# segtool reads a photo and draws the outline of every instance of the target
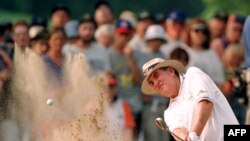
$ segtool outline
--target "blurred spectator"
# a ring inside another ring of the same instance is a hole
[[[69,54],[67,53],[74,55],[80,53],[84,54],[90,67],[90,75],[97,75],[102,72],[110,70],[110,65],[107,51],[102,47],[95,42],[94,39],[94,35],[96,27],[96,25],[95,21],[91,18],[86,18],[88,19],[82,19],[79,24],[78,29],[78,33],[79,37],[75,43],[64,47],[63,52],[65,54]]]
[[[176,9],[178,10],[174,10],[167,15],[164,26],[165,27],[166,35],[168,42],[167,44],[163,45],[161,49],[165,56],[165,58],[169,58],[170,56],[170,51],[171,53],[173,49],[183,43],[183,38],[182,40],[183,33],[185,29],[186,24],[187,14],[182,10]]]
[[[245,17],[237,14],[231,14],[228,18],[226,30],[225,36],[220,38],[215,39],[211,44],[211,47],[215,49],[216,53],[218,54],[220,58],[222,58],[224,50],[229,44],[236,44],[241,42],[241,36],[244,23],[245,19]]]
[[[3,87],[5,83],[8,79],[11,74],[13,63],[12,65],[12,61],[6,52],[1,49],[0,50],[0,97],[2,96],[3,92]]]
[[[190,61],[189,66],[195,66],[199,68],[208,74],[218,86],[222,86],[225,80],[223,70],[223,66],[221,61],[215,51],[211,48],[210,47],[210,35],[208,27],[206,23],[203,19],[199,18],[195,18],[190,21],[190,22],[187,27],[186,31],[185,42],[188,46],[187,50],[190,56]]]
[[[185,23],[187,18],[187,16],[185,12],[181,10],[173,10],[167,17],[165,22],[165,26],[167,37],[167,38],[170,42],[172,41],[176,41],[181,40],[182,36],[182,33],[185,27]]]
[[[95,32],[95,38],[98,43],[106,49],[110,47],[112,45],[114,36],[114,27],[115,29],[114,25],[109,24],[105,24],[100,26],[99,26]]]
[[[103,73],[106,85],[106,86],[104,90],[104,98],[107,100],[108,104],[107,108],[105,110],[105,114],[109,123],[112,123],[113,126],[117,126],[118,133],[121,133],[121,135],[115,135],[127,141],[134,141],[134,136],[133,136],[135,125],[136,124],[132,113],[130,105],[124,100],[117,96],[118,90],[117,92],[116,84],[117,84],[115,75],[109,72],[105,72]],[[114,137],[113,136],[114,140],[116,140],[118,140]],[[109,140],[113,140],[113,139],[111,139]]]
[[[64,56],[62,53],[62,49],[65,42],[65,33],[63,29],[61,28],[55,28],[49,33],[48,40],[48,44],[49,48],[47,53],[43,56],[43,60],[44,60],[48,67],[49,73],[50,71],[49,79],[52,79],[53,83],[58,82],[59,86],[61,84],[62,80],[63,66],[64,60]]]
[[[171,52],[170,57],[170,59],[173,59],[179,61],[186,67],[188,66],[189,62],[189,55],[187,51],[181,47],[177,47]]]
[[[243,47],[241,44],[231,44],[226,48],[224,53],[223,56],[223,60],[225,72],[226,80],[224,87],[224,93],[226,96],[240,124],[244,124],[245,122],[246,108],[248,101],[248,99],[246,93],[246,82],[242,79],[240,67],[242,63],[244,58],[244,54]]]
[[[78,30],[79,22],[78,20],[71,20],[67,22],[64,26],[64,30],[66,34],[67,40],[66,38],[66,43],[64,47],[68,45],[71,45],[75,43],[78,39],[79,38],[77,28]]]
[[[75,43],[76,44],[72,44],[72,46],[65,46],[63,50],[64,53],[70,53],[74,54],[79,53],[79,51],[78,49],[70,48],[75,45],[77,46],[75,47],[79,46],[79,48],[85,49],[83,48],[88,48],[94,40],[94,34],[96,27],[96,25],[92,18],[86,17],[80,21],[77,27],[77,33],[78,37],[79,37]],[[78,44],[80,45],[77,45]]]
[[[29,42],[29,36],[28,32],[29,30],[29,26],[27,22],[25,21],[19,20],[21,21],[16,21],[18,22],[14,23],[13,28],[13,39],[15,43],[15,47],[16,45],[19,49],[24,50],[27,46],[28,48]]]
[[[10,27],[9,23],[8,23],[2,22],[4,23],[0,23],[0,48],[8,54],[8,55],[11,59],[13,58],[14,46],[12,42],[11,31],[12,33],[12,23],[10,28],[9,25]]]
[[[168,103],[167,99],[157,96],[142,95],[143,104],[142,119],[142,128],[144,137],[144,141],[153,141],[151,140],[163,141],[167,140],[168,136],[166,133],[161,131],[158,127],[154,125],[154,119],[158,117],[162,117],[162,114],[166,108]],[[165,32],[163,27],[159,25],[150,25],[147,29],[144,38],[146,45],[141,52],[141,54],[136,53],[136,49],[133,53],[136,59],[137,65],[138,63],[138,68],[142,68],[143,64],[150,60],[154,58],[164,58],[163,54],[160,50],[161,45],[165,43],[166,41]],[[143,74],[143,72],[141,72],[141,77]]]
[[[133,37],[129,43],[129,47],[130,47],[134,50],[138,50],[140,51],[147,47],[146,46],[144,39],[145,34],[147,29],[153,22],[152,17],[148,11],[144,11],[140,12],[137,16],[137,23],[135,25],[135,33]]]
[[[146,42],[146,44],[150,52],[160,53],[161,54],[160,50],[159,50],[162,44],[165,44],[163,43],[167,42],[165,35],[165,32],[162,26],[158,25],[150,25],[147,30],[145,35],[144,39]]]
[[[65,5],[61,3],[57,4],[52,8],[51,13],[51,26],[52,30],[54,28],[63,28],[67,21],[68,23],[69,19],[70,21],[71,15],[69,8]]]
[[[211,35],[211,40],[212,40],[216,38],[221,38],[223,35],[224,37],[224,35],[226,28],[228,15],[225,13],[221,11],[218,11],[218,13],[217,11],[209,21],[209,28]]]
[[[240,71],[240,67],[243,62],[244,56],[243,46],[240,44],[231,44],[226,48],[224,53],[223,56],[223,62],[225,74],[226,80],[224,94],[228,95],[231,91],[235,83],[232,83],[236,77],[236,72],[239,71]]]
[[[244,60],[244,49],[242,44],[230,44],[225,50],[225,51],[223,55],[224,68],[227,69],[239,69],[241,66]]]
[[[78,34],[79,36],[86,45],[87,45],[94,41],[94,33],[96,29],[96,24],[94,20],[90,17],[89,18],[83,19],[80,21],[78,28]]]
[[[230,15],[228,19],[226,34],[226,38],[228,39],[228,44],[231,43],[239,43],[241,39],[241,35],[245,19],[245,17],[238,15]],[[225,44],[227,44],[226,42]]]
[[[243,28],[243,34],[242,32],[243,39],[244,55],[244,63],[246,64],[244,64],[246,68],[250,68],[250,32],[249,34],[250,28],[250,17],[249,15],[246,19],[246,21]],[[250,120],[249,118],[249,122],[250,124]]]
[[[133,26],[135,26],[136,22],[137,22],[136,15],[134,14],[135,13],[129,10],[124,10],[126,11],[122,11],[119,17],[119,19],[121,19],[125,20],[130,21]]]
[[[157,13],[155,14],[153,19],[154,19],[155,24],[160,24],[158,25],[164,26],[165,18],[166,20],[164,13],[158,12],[160,13]]]
[[[131,49],[126,46],[133,35],[133,29],[132,24],[128,21],[119,19],[116,23],[114,39],[114,43],[113,45],[109,50],[109,55],[112,73],[116,74],[117,80],[117,88],[119,91],[117,96],[127,101],[130,105],[132,109],[132,111],[136,121],[136,127],[135,132],[136,138],[138,137],[140,130],[142,103],[141,98],[140,83],[141,81],[140,72],[137,66],[136,61],[133,55],[133,53]]]
[[[7,23],[0,23],[0,102],[1,104],[1,102],[6,104],[7,102],[1,100],[7,100],[5,99],[7,95],[3,92],[4,88],[4,84],[5,85],[7,80],[8,80],[12,70],[12,66],[13,66],[11,58],[13,54],[13,44],[11,43],[7,43],[6,41],[6,37],[7,31],[6,33]],[[1,108],[3,108],[7,106],[7,105],[0,104],[0,119],[1,118],[3,110],[6,110]]]
[[[66,34],[66,37],[69,38],[74,38],[78,36],[77,29],[79,25],[79,21],[77,20],[71,20],[67,22],[64,26],[64,30]]]
[[[13,27],[12,22],[8,21],[10,22],[6,21],[8,22],[1,22],[0,25],[1,31],[4,37],[4,41],[7,43],[13,44],[11,43],[13,43],[12,34],[12,29]]]
[[[104,0],[100,0],[95,4],[94,11],[94,19],[97,24],[97,26],[99,26],[103,24],[114,24],[114,12],[112,7],[110,3]]]
[[[45,31],[46,30],[43,26],[37,25],[33,26],[32,25],[29,29],[29,37],[30,39],[35,37],[35,35],[36,37],[38,33],[44,30]]]
[[[9,57],[7,53],[0,48],[0,114],[1,124],[4,125],[3,124],[6,120],[10,113],[9,106],[11,102],[10,103],[10,98],[12,97],[10,93],[11,89],[10,86],[10,82],[12,71],[12,61]],[[3,132],[4,129],[3,126],[2,126],[2,135],[4,135]],[[0,139],[2,139],[4,140],[3,136],[0,136]]]
[[[153,58],[164,58],[164,55],[160,50],[161,45],[165,43],[167,41],[165,36],[165,32],[162,26],[154,24],[148,27],[144,38],[145,44],[146,46],[141,50],[133,50],[133,53],[135,58],[137,62],[138,67],[141,68],[144,63]],[[141,74],[142,76],[142,71]]]
[[[248,74],[250,73],[250,68],[249,70],[250,66],[250,32],[249,34],[250,28],[250,17],[248,14],[248,18],[247,16],[246,21],[243,27],[243,35],[242,33],[243,39],[244,55],[244,66],[248,69],[246,69],[245,73]],[[249,99],[248,101],[248,105],[247,109],[246,120],[245,124],[250,124],[250,111],[249,104],[250,106],[250,101]],[[249,77],[247,75],[244,79],[246,80],[247,84],[247,94],[248,100],[250,97]]]
[[[48,48],[47,40],[48,34],[46,30],[43,26],[32,26],[32,28],[31,26],[29,30],[30,40],[30,47],[34,52],[36,54],[39,56],[41,56],[45,54],[47,52]]]
[[[3,44],[5,43],[5,24],[4,23],[0,23],[0,43]]]
[[[45,17],[36,15],[32,17],[31,20],[30,26],[41,26],[45,28],[46,30],[47,26],[47,19]]]

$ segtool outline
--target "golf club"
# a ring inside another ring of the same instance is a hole
[[[159,117],[158,116],[155,120],[155,124],[162,130],[166,132],[167,131],[171,133],[171,134],[177,138],[182,141],[184,141],[184,140],[170,131],[167,126],[163,119]]]

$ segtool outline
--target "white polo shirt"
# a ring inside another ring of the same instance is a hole
[[[175,128],[185,127],[189,132],[191,129],[193,124],[198,103],[204,99],[211,101],[213,104],[213,109],[211,115],[200,136],[201,141],[224,141],[224,125],[229,124],[239,124],[227,100],[221,91],[217,87],[208,75],[203,72],[198,68],[194,67],[190,67],[184,76],[180,75],[181,83],[179,94],[176,98],[170,100],[169,107],[165,110],[164,114],[164,118],[167,125],[172,132]]]

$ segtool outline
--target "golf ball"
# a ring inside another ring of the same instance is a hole
[[[47,105],[49,105],[50,106],[54,104],[54,103],[53,99],[47,99],[47,103],[46,101]]]

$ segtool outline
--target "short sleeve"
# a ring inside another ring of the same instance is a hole
[[[205,99],[211,101],[213,103],[214,103],[216,98],[216,94],[217,94],[219,90],[215,84],[212,80],[208,75],[201,71],[198,71],[193,75],[191,81],[192,79],[192,84],[189,85],[189,91],[192,97],[193,96],[198,102]]]

